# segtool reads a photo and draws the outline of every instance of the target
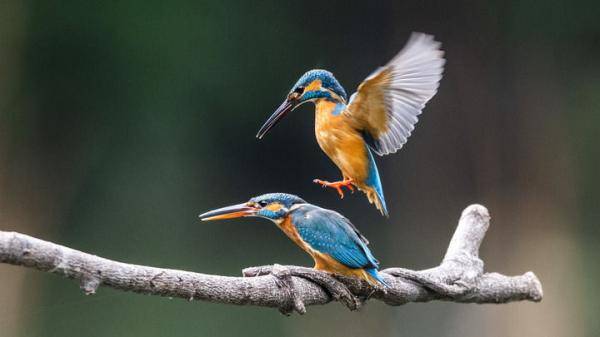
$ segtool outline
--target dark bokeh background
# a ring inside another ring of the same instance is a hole
[[[445,303],[411,304],[396,309],[373,301],[359,313],[350,313],[337,304],[311,308],[305,316],[283,317],[274,310],[202,303],[122,293],[103,288],[93,297],[84,297],[74,283],[55,276],[0,264],[0,336],[351,336],[595,336],[600,331],[598,291],[600,268],[598,195],[600,162],[597,138],[600,128],[600,25],[597,1],[455,1],[449,2],[397,1],[377,4],[338,2],[282,2],[273,0],[242,3],[235,1],[130,1],[95,3],[84,1],[0,1],[0,230],[15,230],[120,261],[239,276],[241,268],[275,262],[310,265],[310,259],[267,221],[251,220],[211,223],[197,222],[197,213],[276,190],[298,194],[311,202],[341,211],[364,232],[384,266],[429,267],[439,263],[462,208],[475,201],[486,205],[494,218],[481,252],[488,270],[511,274],[534,270],[543,282],[545,294],[542,304],[468,305]],[[313,113],[309,105],[297,110],[261,142],[253,135],[300,74],[313,67],[331,69],[350,93],[373,69],[389,60],[403,45],[412,30],[433,33],[443,44],[448,60],[440,91],[429,104],[407,146],[399,153],[378,160],[392,218],[386,220],[357,193],[342,200],[310,183],[314,177],[335,179],[340,173],[319,149],[313,134]]]

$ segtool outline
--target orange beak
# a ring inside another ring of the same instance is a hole
[[[235,205],[221,208],[201,214],[199,217],[202,221],[206,221],[237,218],[241,217],[254,216],[258,210],[258,209],[247,205],[246,203]]]

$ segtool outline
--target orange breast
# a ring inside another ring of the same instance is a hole
[[[336,107],[336,103],[322,99],[316,102],[316,109],[315,132],[318,143],[322,149],[338,167],[346,178],[351,178],[357,182],[361,182],[367,179],[368,175],[368,159],[366,149],[366,145],[360,133],[353,128],[349,119],[342,113],[335,115],[332,113]]]

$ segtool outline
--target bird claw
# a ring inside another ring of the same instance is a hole
[[[298,294],[294,285],[292,275],[289,269],[281,265],[275,264],[271,271],[271,275],[275,276],[275,281],[279,289],[281,289],[289,300],[282,306],[278,308],[280,312],[284,315],[289,316],[294,310],[300,314],[306,313],[306,309],[304,304],[301,298]]]
[[[279,309],[284,315],[288,315],[294,310],[301,314],[306,312],[305,306],[293,285],[292,276],[300,277],[308,280],[320,286],[335,300],[340,302],[351,310],[356,310],[360,308],[363,302],[350,291],[346,285],[327,272],[321,271],[306,267],[286,266],[276,264],[272,266],[249,267],[243,270],[244,277],[252,277],[268,275],[273,275],[276,279],[277,284],[286,294],[290,300],[288,304]]]
[[[278,264],[273,265],[245,268],[242,272],[244,277],[255,277],[267,275],[272,275],[278,288],[284,293],[284,298],[289,299],[277,309],[284,315],[289,316],[294,310],[300,314],[306,313],[306,309],[301,297],[298,294],[294,284],[292,276],[294,276],[291,272],[289,268]]]
[[[353,180],[351,179],[345,179],[341,181],[331,182],[318,179],[314,179],[313,182],[321,185],[323,188],[328,187],[336,189],[341,199],[345,198],[344,197],[344,193],[343,188],[344,187],[348,188],[351,192],[352,193],[354,193],[354,188],[352,184]]]

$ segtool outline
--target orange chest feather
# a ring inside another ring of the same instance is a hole
[[[340,169],[344,175],[359,181],[365,179],[368,175],[368,166],[366,149],[366,145],[362,136],[352,125],[351,119],[343,113],[333,114],[333,112],[336,108],[336,103],[324,100],[316,102],[316,109],[315,132],[318,143],[322,149],[334,162]]]

